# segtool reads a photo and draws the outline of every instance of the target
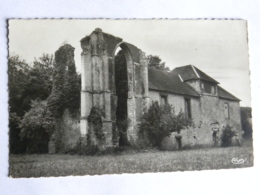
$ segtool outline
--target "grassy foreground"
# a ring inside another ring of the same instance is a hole
[[[81,175],[117,174],[126,173],[162,172],[166,172],[190,170],[197,170],[220,169],[235,168],[248,167],[253,166],[253,154],[252,147],[246,146],[241,147],[217,148],[210,148],[176,151],[145,151],[138,153],[119,154],[117,155],[91,156],[65,155],[50,155],[46,154],[42,155],[10,155],[9,163],[10,161],[9,173],[11,177],[41,177],[58,176]],[[242,159],[246,159],[244,163],[236,164],[231,162],[233,158]]]

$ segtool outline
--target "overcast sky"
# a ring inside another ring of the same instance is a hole
[[[251,106],[250,97],[249,65],[247,39],[247,26],[245,21],[241,20],[9,20],[9,52],[18,54],[28,62],[33,62],[34,58],[38,58],[44,53],[54,54],[57,49],[65,43],[71,44],[75,49],[75,60],[78,72],[80,72],[80,57],[81,49],[79,40],[91,33],[94,29],[99,27],[105,32],[121,38],[126,42],[130,43],[138,47],[148,55],[159,55],[163,62],[172,69],[176,67],[190,64],[194,65],[219,82],[221,86],[243,101],[239,102],[241,106]]]

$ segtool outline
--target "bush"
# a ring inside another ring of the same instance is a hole
[[[152,102],[152,104],[148,110],[143,116],[143,120],[140,126],[140,134],[144,139],[147,138],[150,145],[153,146],[161,148],[161,143],[164,137],[169,136],[170,136],[172,132],[178,132],[178,134],[181,130],[186,128],[192,124],[192,120],[186,118],[184,114],[185,113],[179,112],[177,115],[174,110],[174,109],[171,105],[167,104],[163,105],[160,106],[158,102]]]
[[[21,129],[20,136],[22,140],[24,139],[28,141],[27,150],[28,153],[41,153],[48,152],[48,144],[50,137],[52,134],[54,130],[54,124],[53,120],[54,120],[47,106],[47,102],[45,101],[36,100],[31,102],[31,109],[27,112],[25,114],[21,121],[19,126]]]
[[[229,125],[227,125],[223,130],[221,137],[221,145],[222,147],[226,147],[231,146],[233,135],[234,137],[235,133]]]

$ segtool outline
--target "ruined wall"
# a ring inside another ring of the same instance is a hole
[[[93,107],[100,107],[105,113],[102,120],[103,124],[103,131],[105,135],[105,143],[104,147],[110,147],[116,144],[116,139],[113,135],[113,132],[117,132],[116,123],[117,98],[115,83],[115,51],[120,46],[125,55],[127,68],[128,86],[127,109],[127,116],[129,120],[127,131],[128,140],[132,137],[136,138],[138,126],[141,120],[143,112],[149,100],[148,93],[148,87],[147,64],[145,54],[138,48],[130,44],[123,42],[121,38],[115,37],[106,33],[103,33],[101,29],[97,28],[92,33],[81,40],[82,54],[82,79],[81,102],[81,127],[80,127],[82,136],[93,135],[92,124],[89,124],[88,118]],[[91,136],[91,143],[95,145],[97,142],[98,144],[96,136]]]
[[[54,118],[55,130],[53,134],[49,143],[49,153],[64,152],[74,147],[80,135],[79,131],[79,112],[80,92],[80,88],[78,82],[78,76],[76,72],[75,64],[74,59],[74,49],[70,44],[65,44],[58,49],[55,53],[55,59],[53,79],[53,86],[51,95],[48,98],[48,105],[51,112]]]
[[[68,109],[67,108],[64,112],[63,116],[60,119],[56,120],[56,137],[59,141],[57,146],[56,148],[56,152],[59,153],[70,152],[70,151],[75,149],[79,141],[80,135],[80,122],[79,124],[80,119],[79,114],[76,116],[72,116]]]

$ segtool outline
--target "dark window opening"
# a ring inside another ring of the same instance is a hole
[[[164,105],[168,103],[167,98],[167,96],[165,95],[161,95],[161,105]]]
[[[185,114],[186,118],[191,119],[192,118],[191,111],[191,100],[189,99],[185,99]]]
[[[209,82],[203,81],[201,83],[201,89],[203,93],[205,93],[215,95],[216,93],[216,86],[213,84]]]
[[[205,93],[211,93],[211,88],[213,86],[208,83],[205,83],[204,86]]]

